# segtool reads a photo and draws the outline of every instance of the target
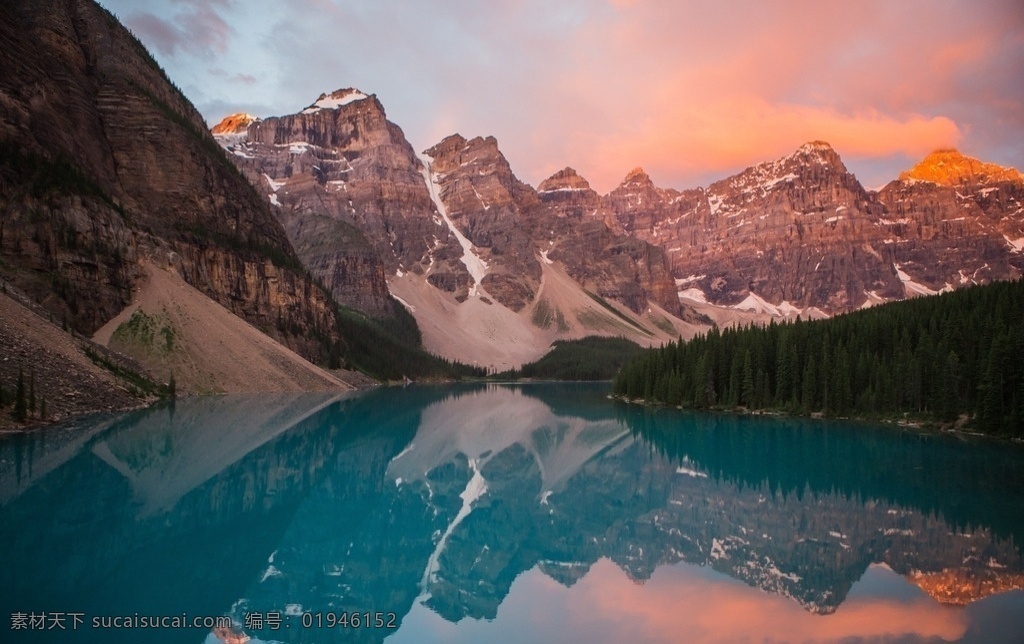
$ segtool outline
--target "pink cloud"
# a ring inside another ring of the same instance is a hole
[[[185,10],[169,18],[159,16],[150,12],[136,12],[128,15],[125,22],[144,42],[166,56],[174,56],[180,51],[195,55],[222,54],[227,50],[228,42],[233,30],[226,20],[217,12],[229,6],[224,0],[217,2],[180,1],[176,3],[186,6]]]
[[[985,71],[1006,51],[1007,25],[1022,24],[994,8],[966,21],[950,13],[923,11],[921,6],[871,2],[786,5],[786,9],[760,3],[722,8],[716,4],[639,2],[615,3],[616,13],[590,21],[566,38],[570,52],[527,80],[537,88],[529,114],[543,115],[535,122],[505,128],[517,133],[498,137],[511,158],[523,159],[525,167],[513,164],[533,184],[567,163],[579,169],[601,193],[612,189],[632,166],[643,165],[662,186],[691,187],[696,177],[728,173],[790,152],[807,140],[828,140],[841,154],[862,159],[918,158],[937,148],[960,145],[975,128],[962,104],[971,102],[975,113],[1008,109],[1007,90],[989,83],[991,97],[980,91],[971,96],[961,90],[966,75],[984,83]]]
[[[922,157],[934,149],[957,145],[962,137],[959,127],[949,118],[912,114],[897,118],[869,108],[853,114],[845,114],[831,108],[768,102],[756,96],[738,95],[714,98],[695,106],[682,100],[650,115],[625,132],[581,136],[576,152],[587,160],[585,174],[599,191],[606,191],[618,183],[629,169],[641,162],[653,177],[669,181],[676,177],[712,172],[726,173],[763,161],[786,155],[807,141],[822,140],[830,142],[840,154],[859,157],[882,157],[899,154],[911,157]]]

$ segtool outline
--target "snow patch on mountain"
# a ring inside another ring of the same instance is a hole
[[[576,187],[561,187],[557,188],[552,188],[548,189],[538,190],[538,194],[560,193],[563,192],[565,193],[582,192],[586,190],[586,188]]]
[[[723,203],[723,198],[719,195],[712,195],[708,197],[708,203],[712,216],[718,213]]]
[[[285,185],[286,181],[276,181],[268,175],[264,173],[263,176],[266,181],[273,192],[276,193],[279,189]]]
[[[708,303],[705,293],[701,290],[697,288],[689,288],[679,291],[678,296],[680,300],[686,299],[703,304]]]
[[[343,90],[329,95],[324,94],[312,105],[301,112],[304,114],[311,114],[316,113],[322,110],[335,110],[345,105],[368,98],[367,95],[357,90]]]
[[[1011,240],[1008,236],[1004,235],[1004,238],[1009,245],[1013,248],[1013,252],[1018,253],[1024,252],[1024,237],[1019,238],[1015,240]]]
[[[874,291],[863,291],[866,298],[859,308],[863,309],[867,308],[888,302],[889,300],[879,295]]]
[[[691,477],[692,478],[708,478],[708,474],[703,472],[698,471],[690,468],[684,467],[678,467],[676,471],[677,474],[683,474]]]
[[[726,308],[779,318],[793,318],[801,316],[829,317],[815,307],[800,308],[785,300],[778,305],[774,305],[751,291],[744,300]]]
[[[432,200],[444,221],[455,236],[463,250],[461,260],[474,282],[469,292],[470,297],[477,296],[482,288],[482,282],[487,273],[488,264],[475,253],[472,242],[462,234],[448,215],[446,207],[440,197],[440,189],[437,175],[431,172],[432,158],[425,154],[420,154],[419,157],[422,162],[421,172]]]
[[[905,292],[908,297],[923,295],[935,295],[941,292],[932,289],[926,286],[916,282],[906,272],[902,270],[902,265],[897,263],[892,265],[904,286]]]
[[[724,558],[728,558],[727,550],[724,546],[723,542],[716,538],[713,538],[712,542],[712,546],[710,554],[711,559],[717,560]]]
[[[769,190],[779,184],[786,182],[791,182],[799,177],[795,173],[791,172],[786,175],[765,181],[761,186],[765,190]]]
[[[750,292],[744,300],[737,304],[731,306],[731,308],[759,313],[763,313],[775,316],[780,316],[779,309],[754,293]]]
[[[476,460],[470,460],[469,465],[474,473],[460,496],[463,502],[460,509],[436,545],[434,550],[430,556],[421,581],[421,593],[417,600],[422,603],[431,597],[429,585],[436,581],[436,576],[439,569],[439,559],[445,548],[448,540],[452,533],[457,527],[471,512],[473,503],[487,492],[487,485]]]

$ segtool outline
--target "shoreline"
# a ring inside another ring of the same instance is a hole
[[[153,397],[148,400],[140,400],[139,404],[78,409],[70,413],[43,420],[36,418],[24,423],[20,423],[14,420],[7,411],[0,413],[0,437],[31,433],[82,419],[89,416],[108,414],[124,414],[150,408],[162,403],[191,398],[209,396],[252,395],[275,393],[307,393],[315,390],[297,390],[293,392],[278,391],[253,390],[244,392],[222,392],[200,393],[191,392],[179,394],[173,398],[163,397]],[[362,378],[352,378],[358,382],[345,381],[351,388],[337,391],[342,392],[363,392],[386,384],[363,375]],[[350,374],[357,372],[344,372]]]
[[[773,409],[759,409],[751,410],[740,407],[719,407],[704,409],[670,405],[658,402],[651,402],[641,399],[630,399],[609,393],[608,399],[620,403],[652,409],[674,410],[695,413],[724,414],[742,416],[759,416],[870,424],[890,427],[922,435],[939,435],[955,437],[965,440],[990,440],[1024,445],[1024,438],[1019,437],[990,434],[971,429],[956,426],[962,419],[951,423],[922,419],[908,419],[904,417],[885,416],[875,417],[849,416],[826,416],[821,412],[814,412],[808,415]]]

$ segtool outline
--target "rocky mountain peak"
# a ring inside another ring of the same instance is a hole
[[[576,170],[570,167],[566,167],[543,181],[537,190],[542,193],[560,191],[588,191],[592,189],[586,179],[579,175]]]
[[[503,156],[500,151],[497,139],[493,136],[481,137],[477,136],[470,140],[465,145],[466,152],[482,153]]]
[[[465,148],[467,141],[459,132],[449,135],[433,146],[423,151],[426,156],[433,158],[448,155]]]
[[[211,128],[211,132],[215,135],[238,134],[246,132],[249,125],[257,120],[257,117],[246,113],[237,113],[226,116],[218,123]]]
[[[851,184],[855,182],[836,151],[825,141],[812,141],[803,145],[790,155],[771,161],[763,162],[751,167],[736,175],[712,184],[709,189],[713,193],[737,192],[743,197],[742,201],[747,201],[768,191],[782,189],[801,178],[811,185],[821,186],[829,181],[825,177],[847,177]]]
[[[793,154],[785,159],[789,161],[796,161],[803,164],[818,165],[828,166],[845,173],[846,169],[839,155],[829,143],[820,140],[806,143],[798,148]]]
[[[344,88],[328,93],[321,94],[315,102],[301,112],[304,114],[309,114],[318,112],[322,110],[336,110],[348,104],[370,98],[372,97],[354,88]]]
[[[628,172],[621,185],[644,185],[653,183],[649,176],[642,167],[637,167]]]
[[[472,166],[479,172],[496,173],[501,176],[509,189],[514,178],[509,165],[499,148],[496,138],[492,136],[474,138],[469,140],[458,134],[452,134],[423,153],[432,159],[431,167],[434,172],[444,174]]]
[[[834,153],[834,150],[831,145],[827,142],[819,140],[811,141],[804,144],[798,148],[798,152],[809,153],[819,152]]]
[[[931,153],[910,170],[900,174],[900,181],[920,180],[938,184],[951,186],[963,184],[974,184],[1007,181],[1024,181],[1024,176],[1018,170],[980,161],[962,154],[955,149],[942,149]]]

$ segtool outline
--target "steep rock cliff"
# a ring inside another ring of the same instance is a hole
[[[0,58],[5,71],[0,80],[0,210],[0,256],[4,275],[78,330],[89,334],[129,303],[132,287],[141,275],[137,260],[144,255],[175,268],[188,282],[225,307],[311,359],[323,358],[336,338],[332,301],[305,274],[284,232],[266,205],[214,142],[198,112],[170,82],[146,51],[108,12],[89,0],[8,1],[0,9]],[[286,311],[295,322],[292,334],[279,331],[274,322]]]
[[[457,257],[456,251],[445,252],[453,241],[436,213],[422,176],[422,166],[400,128],[387,120],[384,108],[375,97],[350,88],[321,95],[313,104],[295,114],[252,121],[240,138],[240,127],[230,128],[229,117],[222,122],[217,138],[255,185],[262,187],[305,265],[344,303],[375,315],[390,316],[393,304],[388,295],[386,276],[401,270],[422,273],[432,255]]]
[[[489,249],[490,272],[483,283],[499,300],[518,311],[536,292],[540,261],[561,261],[572,278],[597,295],[621,302],[637,314],[645,311],[651,299],[673,314],[683,314],[672,285],[670,270],[663,251],[641,240],[612,231],[593,211],[599,207],[596,195],[584,178],[568,167],[549,178],[536,190],[516,178],[493,137],[468,140],[454,134],[428,151],[450,217],[476,246]]]
[[[1024,265],[1024,175],[1014,169],[981,162],[952,150],[942,150],[931,155],[879,191],[878,198],[887,210],[882,224],[887,228],[901,274],[913,277],[913,290],[926,293],[947,288],[1020,276]]]

